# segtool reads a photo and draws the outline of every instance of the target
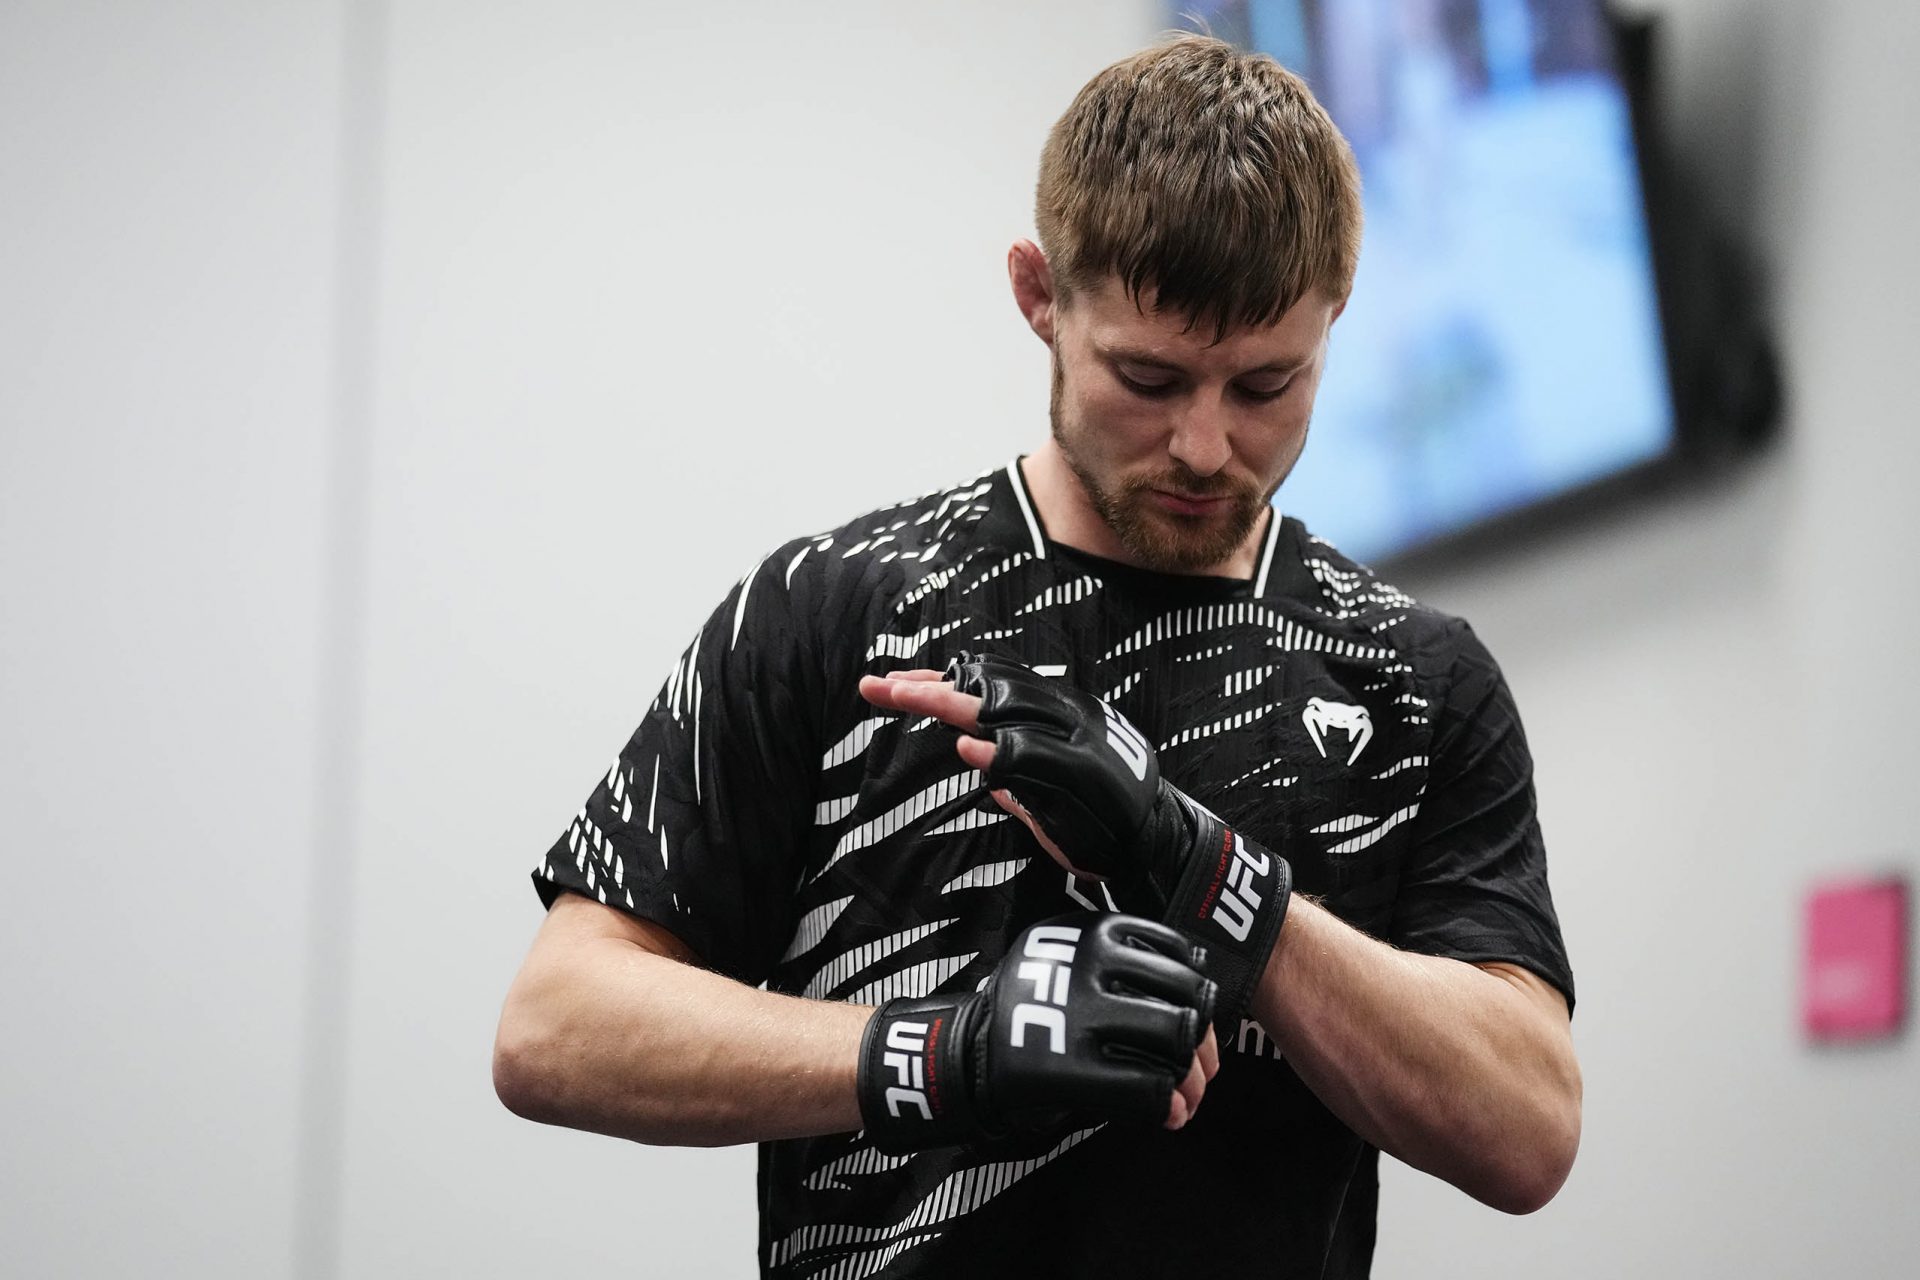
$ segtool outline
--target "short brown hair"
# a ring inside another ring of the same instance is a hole
[[[1245,53],[1213,37],[1183,33],[1108,67],[1086,85],[1051,131],[1042,154],[1036,201],[1036,227],[1062,299],[1116,273],[1137,306],[1150,286],[1158,308],[1183,313],[1191,324],[1212,323],[1219,338],[1234,326],[1271,324],[1315,286],[1339,301],[1350,293],[1361,240],[1360,177],[1349,146],[1303,80],[1263,54]]]

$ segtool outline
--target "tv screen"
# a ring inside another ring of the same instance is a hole
[[[1674,415],[1628,101],[1614,67],[1609,25],[1596,0],[1241,0],[1177,6],[1173,16],[1198,15],[1216,35],[1264,52],[1306,79],[1354,148],[1364,183],[1365,237],[1352,297],[1335,327],[1307,448],[1275,503],[1359,560],[1385,560],[1659,459],[1674,445]]]

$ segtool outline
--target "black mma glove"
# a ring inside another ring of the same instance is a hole
[[[1057,918],[1026,929],[979,990],[968,994],[894,999],[876,1011],[863,1036],[857,1088],[864,1127],[876,1149],[895,1154],[1043,1129],[1069,1119],[1165,1121],[1174,1090],[1187,1074],[1210,1021],[1215,985],[1192,967],[1191,947],[1174,931],[1137,917],[1087,912]]]
[[[1202,969],[1219,984],[1218,1024],[1225,1034],[1236,1031],[1279,935],[1291,893],[1291,868],[1283,858],[1251,841],[1161,776],[1155,752],[1135,727],[1109,705],[1060,678],[1042,676],[1020,663],[962,652],[946,667],[945,676],[960,691],[982,697],[978,733],[998,748],[984,779],[991,788],[1009,790],[1078,870],[1107,878],[1119,908],[1166,922],[1203,948]]]

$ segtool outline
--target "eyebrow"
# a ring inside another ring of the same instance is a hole
[[[1096,346],[1107,359],[1183,374],[1187,372],[1184,366],[1153,355],[1145,351],[1122,347],[1105,347],[1095,342]],[[1289,357],[1235,373],[1235,378],[1264,374],[1292,374],[1304,366],[1311,357]]]

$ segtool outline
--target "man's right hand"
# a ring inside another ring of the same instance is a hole
[[[1178,1124],[1191,1112],[1219,1060],[1210,1029],[1216,985],[1195,969],[1191,945],[1166,926],[1126,915],[1081,913],[1029,927],[977,992],[971,994],[895,999],[876,1011],[863,1035],[857,1091],[864,1125],[876,1148],[894,1154],[999,1137],[1082,1119]]]

